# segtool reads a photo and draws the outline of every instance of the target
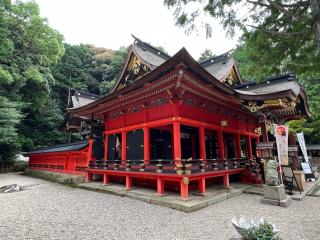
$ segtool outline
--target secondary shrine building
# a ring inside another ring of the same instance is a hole
[[[227,189],[230,179],[246,182],[261,183],[261,179],[255,159],[260,154],[256,149],[256,142],[268,140],[268,123],[278,122],[310,115],[307,104],[305,92],[293,76],[289,74],[271,78],[260,84],[242,82],[233,58],[227,53],[200,63],[196,62],[184,47],[171,57],[137,38],[130,47],[125,63],[116,83],[108,94],[100,98],[95,98],[82,104],[68,105],[69,119],[68,129],[79,129],[89,125],[92,139],[82,148],[69,151],[86,151],[87,161],[78,164],[74,157],[71,164],[66,163],[59,167],[47,168],[32,161],[32,155],[43,159],[45,153],[38,151],[31,155],[31,168],[79,172],[86,172],[86,181],[92,181],[94,176],[103,176],[104,185],[111,181],[124,182],[128,191],[134,184],[155,187],[159,195],[164,194],[165,190],[179,189],[182,198],[188,198],[189,190],[195,189],[200,193],[205,193],[206,185],[222,182]],[[65,154],[66,150],[52,151],[46,149],[48,159],[55,154]],[[78,92],[78,97],[89,97]]]

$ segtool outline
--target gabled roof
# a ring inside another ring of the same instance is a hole
[[[295,78],[290,75],[284,75],[271,78],[265,82],[258,84],[254,82],[248,83],[242,83],[241,79],[234,60],[231,56],[230,51],[221,55],[212,58],[200,64],[194,60],[184,47],[172,57],[148,44],[133,36],[135,40],[129,49],[125,63],[116,83],[109,93],[100,99],[82,106],[67,109],[69,112],[76,115],[89,117],[89,114],[94,113],[100,104],[100,109],[104,103],[142,87],[147,83],[155,81],[181,65],[200,80],[227,95],[236,97],[245,106],[254,112],[263,108],[268,112],[270,106],[274,108],[280,108],[277,113],[287,117],[302,115],[310,116],[310,112],[308,108],[306,95],[303,89],[298,83]],[[273,98],[280,103],[272,102]]]
[[[287,96],[297,97],[302,89],[300,85],[296,80],[295,76],[291,74],[286,74],[270,78],[265,81],[260,83],[252,82],[247,84],[243,84],[235,87],[235,89],[243,99],[248,100],[261,100],[268,99],[279,98],[279,94],[283,96],[287,91]]]
[[[236,90],[238,96],[244,100],[249,101],[253,101],[257,102],[268,101],[276,99],[287,99],[298,104],[295,108],[299,110],[301,114],[309,117],[311,114],[308,107],[306,94],[302,86],[298,82],[296,76],[289,73],[269,78],[265,81],[260,83],[252,82],[246,84],[242,84],[235,87],[235,92]]]
[[[76,90],[71,91],[73,92],[71,96],[69,96],[68,107],[69,108],[77,108],[88,104],[97,100],[103,96],[80,91]]]
[[[227,79],[230,75],[231,73],[233,80],[233,85],[240,84],[242,83],[235,61],[231,55],[232,50],[231,50],[227,52],[209,59],[201,63],[200,63],[202,67],[204,67],[209,73],[220,81],[230,85],[230,83],[226,82]]]
[[[115,84],[109,93],[112,93],[119,89],[121,85],[127,85],[126,80],[127,80],[125,75],[130,71],[129,67],[131,66],[130,62],[132,62],[134,57],[138,59],[139,64],[143,65],[144,68],[142,72],[141,70],[135,80],[143,76],[143,75],[151,70],[153,70],[162,64],[170,58],[170,56],[158,49],[132,35],[135,40],[133,44],[129,47],[125,63],[121,71]]]
[[[124,95],[141,87],[146,83],[154,81],[158,79],[170,71],[176,69],[177,66],[183,66],[205,83],[210,84],[215,88],[227,95],[235,95],[236,92],[231,88],[217,79],[205,70],[200,64],[195,61],[185,48],[183,48],[158,67],[131,83],[120,89],[116,91],[112,91],[102,98],[96,101],[89,104],[76,109],[68,109],[69,112],[75,114],[80,114],[84,110],[89,110],[94,112],[94,107],[104,103],[113,99],[120,95]]]

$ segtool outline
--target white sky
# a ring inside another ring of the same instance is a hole
[[[172,56],[184,46],[196,60],[206,48],[217,54],[221,54],[235,47],[237,41],[229,38],[225,36],[225,32],[217,22],[214,25],[212,38],[206,39],[204,29],[200,29],[200,34],[194,33],[188,36],[184,33],[184,29],[179,28],[175,25],[175,21],[171,11],[163,4],[163,0],[136,0],[132,1],[128,0],[53,0],[36,0],[40,7],[40,14],[48,19],[50,25],[64,35],[65,41],[72,44],[88,43],[100,47],[105,47],[117,50],[121,46],[129,46],[133,41],[131,33],[146,42],[150,43],[154,46],[162,46]]]

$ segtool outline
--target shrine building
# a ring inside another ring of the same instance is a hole
[[[92,181],[101,177],[106,185],[113,181],[123,183],[128,191],[135,185],[152,187],[159,196],[168,191],[180,191],[181,199],[187,199],[191,190],[204,194],[209,184],[222,184],[225,188],[229,187],[230,181],[239,181],[249,183],[263,183],[255,159],[260,157],[255,145],[260,141],[268,141],[270,137],[269,124],[274,123],[282,123],[287,120],[310,116],[305,92],[294,75],[286,74],[267,79],[263,83],[242,82],[235,62],[229,52],[200,63],[196,62],[184,47],[172,57],[135,37],[134,42],[129,48],[125,63],[114,86],[105,96],[100,97],[77,93],[78,98],[73,98],[78,104],[68,104],[68,129],[80,129],[87,125],[90,139],[81,142],[43,149],[30,153],[29,167],[33,169],[86,175],[86,181]],[[79,97],[85,98],[80,104]]]

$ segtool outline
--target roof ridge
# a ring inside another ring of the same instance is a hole
[[[30,153],[37,151],[39,151],[52,148],[57,148],[67,146],[81,145],[82,144],[88,143],[88,141],[86,140],[81,140],[79,141],[78,141],[70,143],[61,144],[50,146],[45,147],[37,148],[31,152]]]
[[[218,60],[219,58],[228,57],[230,56],[230,52],[231,52],[234,50],[232,49],[228,51],[219,55],[215,56],[212,57],[204,61],[199,63],[201,65],[202,65],[206,63],[211,62],[213,59],[213,62]]]
[[[138,38],[132,34],[131,35],[135,40],[134,44],[139,45],[143,45],[147,47],[156,52],[159,52],[163,55],[168,58],[171,58],[171,56],[161,50],[160,50],[153,46],[148,43],[145,42]]]
[[[290,80],[296,79],[298,77],[292,73],[288,72],[283,74],[272,76],[274,77],[268,77],[266,78],[266,82],[269,81],[273,81],[285,79]],[[262,81],[261,83],[263,83]]]
[[[83,94],[83,95],[87,95],[92,97],[99,98],[103,97],[103,95],[92,94],[92,93],[82,91],[74,89],[73,89],[75,93],[80,93],[80,95]]]

